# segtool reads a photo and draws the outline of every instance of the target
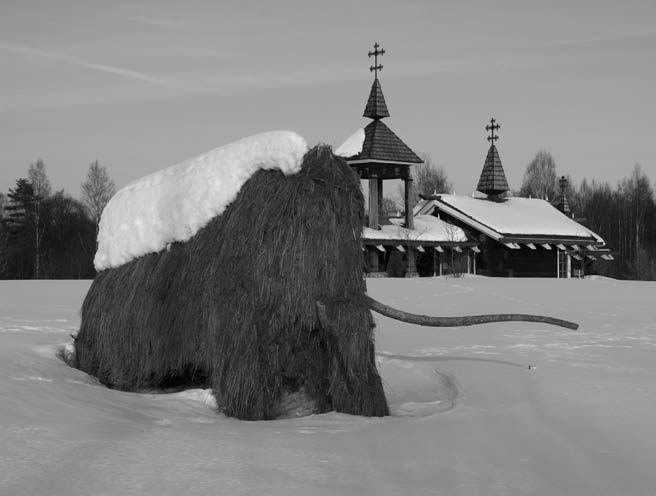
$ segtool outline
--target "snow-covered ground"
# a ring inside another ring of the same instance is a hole
[[[394,416],[377,420],[334,413],[268,422],[244,422],[224,417],[209,408],[203,390],[157,395],[111,391],[55,358],[55,350],[77,331],[80,305],[89,285],[89,281],[0,282],[0,494],[5,495],[276,494],[283,495],[346,494],[407,495],[436,494],[487,495],[656,495],[656,283],[622,282],[603,279],[579,280],[499,279],[471,277],[457,279],[367,280],[370,295],[405,310],[427,314],[454,315],[495,312],[531,312],[580,322],[579,332],[539,324],[509,323],[454,329],[422,328],[376,316],[378,361]]]

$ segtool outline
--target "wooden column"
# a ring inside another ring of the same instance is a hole
[[[378,182],[378,207],[379,223],[384,223],[383,214],[383,179],[379,179]]]
[[[367,247],[367,254],[369,266],[370,273],[376,273],[380,272],[379,256],[379,252],[377,248],[373,247]]]
[[[431,246],[430,250],[432,258],[432,274],[433,276],[438,275],[438,270],[439,272],[438,265],[438,256],[436,255],[436,251],[433,246],[432,248]]]
[[[404,196],[405,218],[405,227],[410,230],[414,229],[414,223],[412,199],[413,181],[411,177],[404,179]],[[407,264],[406,277],[417,277],[414,247],[407,246]]]
[[[405,224],[406,228],[410,229],[414,229],[414,219],[412,214],[413,206],[411,202],[413,187],[413,179],[409,178],[404,180],[404,197],[405,219]]]
[[[378,229],[379,223],[379,205],[382,200],[379,200],[379,196],[380,186],[382,186],[380,179],[376,177],[371,177],[369,180],[369,202],[368,206],[369,210],[369,227],[373,229]]]

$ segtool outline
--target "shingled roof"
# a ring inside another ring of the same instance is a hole
[[[350,158],[350,160],[370,160],[374,161],[378,160],[401,163],[422,163],[422,161],[401,139],[380,120],[374,120],[364,128],[365,138],[360,154]]]
[[[373,119],[381,119],[390,116],[387,107],[379,80],[375,78],[371,88],[368,100],[364,111],[363,116]]]
[[[480,178],[478,183],[477,190],[488,195],[498,195],[510,190],[508,185],[500,158],[497,149],[493,143],[488,152]]]

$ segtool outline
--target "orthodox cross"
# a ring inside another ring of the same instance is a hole
[[[378,50],[379,44],[376,42],[374,45],[375,51],[368,51],[368,57],[374,56],[374,65],[370,67],[370,71],[375,73],[375,79],[377,79],[377,74],[379,70],[382,70],[383,66],[378,64],[378,56],[381,55],[381,56],[385,54],[385,49]]]
[[[494,145],[494,141],[499,139],[499,136],[494,134],[496,130],[500,129],[500,125],[496,123],[495,125],[496,121],[493,117],[491,120],[491,124],[486,126],[486,130],[492,133],[491,134],[491,135],[487,137],[487,140],[492,142]]]

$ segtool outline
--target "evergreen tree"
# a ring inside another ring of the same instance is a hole
[[[8,200],[6,195],[2,193],[0,193],[0,221],[4,219],[5,215],[5,208],[7,204]]]
[[[31,183],[26,178],[21,178],[16,181],[16,188],[8,190],[8,204],[5,208],[6,216],[3,222],[6,230],[6,245],[3,255],[3,264],[4,270],[3,277],[10,278],[33,278],[35,274],[35,232],[38,232],[40,226],[35,221],[34,209],[35,201],[34,191]]]

